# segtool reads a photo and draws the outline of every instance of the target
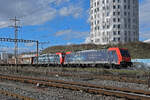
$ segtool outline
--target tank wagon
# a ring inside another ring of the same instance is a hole
[[[48,54],[40,55],[38,59],[40,65],[41,64],[56,65],[67,67],[103,67],[117,67],[115,68],[124,67],[128,67],[132,65],[130,54],[129,55],[128,49],[122,48],[108,48],[110,49],[94,50],[87,50],[75,52],[68,52],[64,53]],[[34,61],[36,64],[36,59]]]

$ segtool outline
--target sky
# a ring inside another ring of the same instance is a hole
[[[90,0],[0,0],[0,37],[3,38],[14,38],[14,29],[8,26],[13,26],[14,22],[10,20],[16,16],[19,20],[18,25],[22,27],[20,29],[19,27],[18,38],[21,39],[34,40],[38,40],[41,42],[49,42],[46,44],[44,44],[39,47],[41,48],[45,48],[49,46],[61,45],[78,44],[85,43],[86,38],[89,36],[90,31],[89,16]],[[149,39],[150,39],[150,0],[139,0],[140,4],[139,10],[140,14],[140,40],[143,41]],[[18,49],[25,51],[29,50],[30,47],[30,51],[33,46],[35,47],[33,43],[29,43],[31,44],[19,44],[20,48]],[[13,45],[13,43],[2,43],[2,41],[0,47],[3,47],[10,48],[10,51]]]

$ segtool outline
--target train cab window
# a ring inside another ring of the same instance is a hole
[[[124,57],[130,57],[128,50],[120,49],[121,55]]]

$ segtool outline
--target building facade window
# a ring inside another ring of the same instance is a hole
[[[115,14],[117,13],[113,12],[113,16],[117,15]]]
[[[120,35],[120,31],[118,31],[118,35]]]
[[[118,26],[118,29],[120,29],[120,23]]]
[[[114,4],[113,9],[116,9],[116,6]]]
[[[116,31],[113,31],[113,35],[116,35]]]
[[[119,43],[120,41],[120,36],[118,39]]]
[[[134,41],[139,39],[139,22],[138,15],[139,17],[138,6],[138,0],[90,0],[90,16],[91,34],[93,34],[93,38],[91,38],[91,41],[92,39],[95,44],[96,42],[101,44],[110,43],[128,42],[129,40]],[[105,32],[106,34],[103,33]],[[112,42],[107,42],[110,41]],[[113,42],[114,41],[116,42]]]

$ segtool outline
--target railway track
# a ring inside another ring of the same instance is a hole
[[[117,75],[103,74],[99,75],[87,74],[72,74],[60,72],[48,72],[47,75],[56,76],[57,75],[63,77],[71,77],[82,78],[93,79],[108,80],[122,82],[134,83],[139,84],[143,84],[148,85],[148,77],[147,75],[147,79],[139,79],[134,77],[134,78],[129,76]],[[31,73],[35,73],[32,71],[24,71],[22,72]],[[42,72],[37,72],[40,73],[45,74],[45,71],[44,73]]]
[[[146,79],[143,79],[135,78],[128,76],[118,75],[114,76],[116,75],[111,75],[107,74],[109,75],[101,74],[103,75],[98,75],[84,74],[83,75],[81,74],[82,75],[78,74],[79,75],[73,74],[68,74],[64,73],[60,72],[62,73],[58,72],[48,72],[49,75],[56,75],[63,76],[67,77],[65,76],[70,77],[74,77],[87,78],[94,79],[109,80],[121,82],[126,82],[130,83],[143,84],[148,85],[148,77],[149,77],[148,75]],[[31,66],[31,65],[32,64],[17,64],[19,65],[13,64],[0,64],[0,66],[25,66],[23,67]],[[29,71],[25,71],[26,73],[30,72],[28,73],[33,73]],[[37,66],[37,64],[36,64],[32,65],[32,66]],[[38,66],[40,66],[39,64]]]
[[[0,94],[8,96],[21,100],[35,100],[35,99],[28,97],[19,95],[19,94],[12,93],[8,91],[2,90],[0,90]]]
[[[44,74],[54,76],[59,75],[57,76],[68,77],[73,77],[82,78],[93,79],[108,80],[121,82],[125,82],[132,83],[141,84],[148,85],[148,81],[150,76],[144,76],[144,78],[142,79],[140,79],[135,76],[134,77],[126,75],[127,76],[123,75],[118,75],[104,74],[97,75],[91,74],[72,74],[61,72],[45,72],[47,73],[43,72],[39,72],[35,71],[37,72],[32,71],[28,71],[24,70],[19,72],[28,73],[36,73],[34,74],[38,73],[38,74],[40,73],[44,75]]]
[[[35,78],[27,77],[14,76],[4,75],[0,75],[0,79],[7,80],[17,81],[19,82],[35,84],[35,85],[37,84],[50,87],[55,87],[60,88],[69,89],[77,91],[82,91],[95,94],[100,94],[110,96],[114,96],[124,98],[135,100],[150,100],[150,91],[138,90],[131,89],[127,88],[123,88],[107,86],[101,86],[90,84],[81,83],[75,82],[70,82],[59,80],[51,80]]]
[[[139,84],[143,84],[147,85],[148,84],[148,80],[133,78],[126,76],[121,76],[107,75],[97,75],[83,74],[79,75],[81,74],[76,75],[78,74],[67,74],[60,72],[62,73],[58,72],[50,72],[47,74],[52,75],[64,76],[67,77],[65,76],[70,77],[75,77],[86,78],[95,79],[108,80],[122,82],[135,83]]]

